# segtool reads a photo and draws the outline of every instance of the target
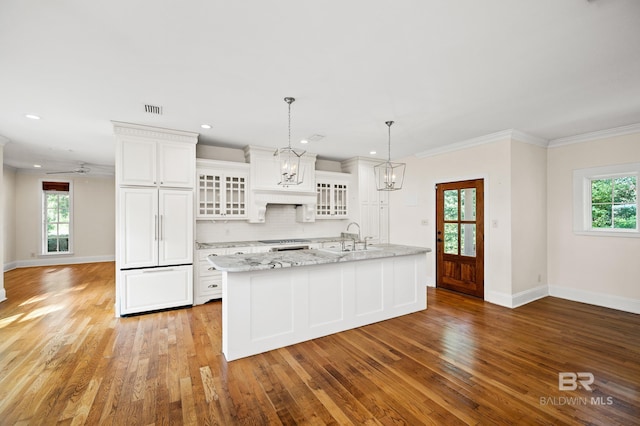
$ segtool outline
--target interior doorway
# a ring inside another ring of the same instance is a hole
[[[436,286],[474,296],[484,298],[484,179],[478,179],[437,184],[436,192]]]

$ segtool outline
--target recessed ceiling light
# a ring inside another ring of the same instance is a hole
[[[32,114],[25,114],[25,117],[33,120],[40,120],[41,118],[42,117]]]
[[[204,129],[211,129],[212,127],[211,125],[207,124],[201,124],[201,126],[200,127]]]
[[[34,164],[33,167],[36,168],[41,168],[41,165],[39,164]]]
[[[370,151],[369,155],[370,153],[370,155],[374,155],[378,153],[375,151]]]
[[[304,139],[299,142],[302,144],[307,144],[309,141],[305,139]]]

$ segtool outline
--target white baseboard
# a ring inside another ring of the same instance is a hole
[[[435,280],[433,276],[427,276],[426,281],[426,286],[429,287],[435,287],[436,285],[436,284]]]
[[[68,257],[44,257],[36,259],[22,260],[12,262],[14,265],[12,269],[18,268],[38,266],[49,266],[71,264],[106,262],[115,261],[115,255],[102,255],[104,256]]]
[[[539,299],[548,296],[548,288],[545,284],[537,287],[514,294],[513,295],[505,293],[493,291],[490,291],[485,294],[485,300],[491,303],[510,308],[515,308],[521,306]]]
[[[543,285],[534,288],[517,293],[512,296],[512,309],[526,304],[545,297],[549,295],[548,287],[547,285]]]
[[[505,307],[512,308],[512,297],[510,294],[494,291],[485,291],[485,298],[484,296],[485,301],[498,305]]]
[[[17,262],[14,261],[14,262],[5,263],[3,266],[3,271],[6,272],[17,268]]]
[[[7,300],[6,295],[6,291],[5,289],[0,287],[0,302]]]
[[[549,295],[551,296],[565,299],[623,311],[638,314],[640,314],[640,300],[617,296],[604,293],[600,293],[565,287],[552,285],[549,285]]]

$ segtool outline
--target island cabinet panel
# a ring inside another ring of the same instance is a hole
[[[336,268],[322,271],[322,273],[308,274],[309,283],[308,296],[309,306],[308,319],[309,327],[313,328],[327,325],[344,319],[344,305],[345,301],[342,271]]]
[[[240,272],[223,271],[223,353],[229,361],[334,333],[426,309],[426,257],[424,253],[363,260]]]
[[[383,266],[384,262],[380,262],[371,264],[360,262],[352,264],[355,270],[356,307],[355,312],[356,316],[363,316],[373,314],[380,312],[384,309],[383,300],[384,283],[393,284],[393,277],[385,277],[383,274],[384,270]]]
[[[294,329],[294,285],[292,278],[274,281],[269,274],[263,273],[250,278],[249,288],[250,292],[249,301],[250,307],[249,324],[251,332],[250,337],[253,342],[277,337],[281,335],[293,333]]]

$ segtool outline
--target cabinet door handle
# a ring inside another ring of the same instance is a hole
[[[158,239],[158,216],[156,215],[154,215],[154,228],[155,232],[154,237],[157,242]]]
[[[209,288],[215,288],[219,286],[216,284],[212,284],[207,287]]]
[[[173,271],[175,269],[171,268],[164,268],[160,269],[153,269],[141,271],[144,273],[156,273]]]

